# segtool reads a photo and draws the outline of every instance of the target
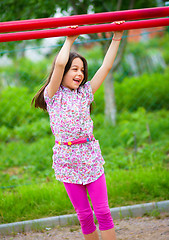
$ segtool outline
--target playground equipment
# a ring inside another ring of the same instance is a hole
[[[169,16],[169,7],[157,7],[155,8],[150,8],[130,10],[110,12],[91,14],[77,15],[65,17],[55,18],[47,18],[28,20],[16,21],[4,22],[0,22],[0,42],[4,42],[25,40],[65,36],[97,33],[100,32],[105,32],[121,30],[125,30],[134,29],[155,27],[162,26],[169,26],[169,18],[164,18]],[[94,25],[80,26],[76,29],[66,28],[53,29],[41,30],[36,29],[40,29],[62,27],[73,25],[83,25],[85,24],[97,24],[99,25]],[[110,22],[118,21],[123,20],[128,21],[122,24],[118,25],[113,23],[106,24],[105,23]],[[139,20],[141,21],[130,21],[127,20]],[[26,31],[28,30],[37,30],[35,31]],[[139,19],[149,19],[147,20],[141,20]],[[23,31],[21,32],[15,32],[17,31]],[[12,33],[6,33],[8,32],[14,32]],[[104,24],[99,24],[103,22]]]

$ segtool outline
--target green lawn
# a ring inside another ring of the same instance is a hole
[[[103,156],[105,160],[105,170],[107,182],[110,207],[114,207],[140,203],[165,200],[169,199],[169,181],[168,166],[169,154],[168,150],[169,144],[168,136],[169,132],[168,123],[168,111],[163,110],[152,113],[147,113],[142,110],[132,113],[123,112],[118,118],[118,122],[116,127],[110,125],[109,123],[103,122],[103,115],[92,116],[96,127],[94,131],[95,137],[99,140]],[[52,147],[54,143],[54,139],[51,134],[32,142],[25,142],[22,139],[0,144],[1,158],[1,172],[0,179],[1,183],[0,198],[0,218],[1,223],[5,223],[38,218],[63,214],[74,213],[74,210],[66,193],[62,183],[55,180],[54,173],[52,167]],[[146,133],[146,124],[150,125],[150,133]],[[137,138],[136,143],[134,140],[133,130]]]

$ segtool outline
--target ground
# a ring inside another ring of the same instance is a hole
[[[143,217],[131,218],[119,220],[114,221],[115,225],[116,235],[118,240],[169,240],[169,214],[165,213],[161,213],[159,217]],[[16,233],[13,235],[7,236],[0,238],[0,239],[7,240],[63,240],[83,240],[83,236],[81,232],[80,226],[70,226],[68,227],[57,227],[53,229],[45,229],[39,232],[34,232]]]

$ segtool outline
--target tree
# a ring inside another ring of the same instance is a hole
[[[55,1],[43,0],[32,0],[28,1],[22,0],[2,0],[4,1],[0,1],[0,22],[10,21],[21,20],[33,19],[40,18],[45,18],[52,17],[56,12],[56,3]],[[9,55],[11,56],[15,56],[15,52],[12,51],[15,50],[19,48],[25,48],[28,43],[28,41],[19,41],[17,42],[1,43],[1,52],[3,49],[6,50],[11,51]],[[36,43],[41,41],[40,40],[36,40]],[[35,42],[33,39],[32,43]]]

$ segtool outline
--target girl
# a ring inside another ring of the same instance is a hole
[[[50,118],[50,123],[52,131],[55,137],[55,144],[53,148],[53,166],[55,173],[56,179],[62,181],[65,187],[69,197],[74,207],[81,225],[82,231],[86,240],[100,240],[94,222],[92,209],[88,201],[87,192],[89,193],[95,214],[99,224],[99,228],[103,240],[114,240],[116,239],[113,221],[109,208],[106,184],[103,166],[105,162],[101,154],[99,143],[93,136],[93,122],[90,117],[90,105],[94,99],[93,95],[104,81],[112,66],[119,46],[123,31],[115,31],[112,41],[106,54],[102,65],[91,80],[87,82],[87,63],[85,58],[76,53],[70,53],[71,47],[78,36],[73,36],[67,37],[65,42],[53,64],[52,70],[46,83],[33,98],[32,105],[34,101],[36,106],[48,111]],[[115,24],[121,24],[125,21],[120,21]],[[72,30],[77,27],[75,25]]]

